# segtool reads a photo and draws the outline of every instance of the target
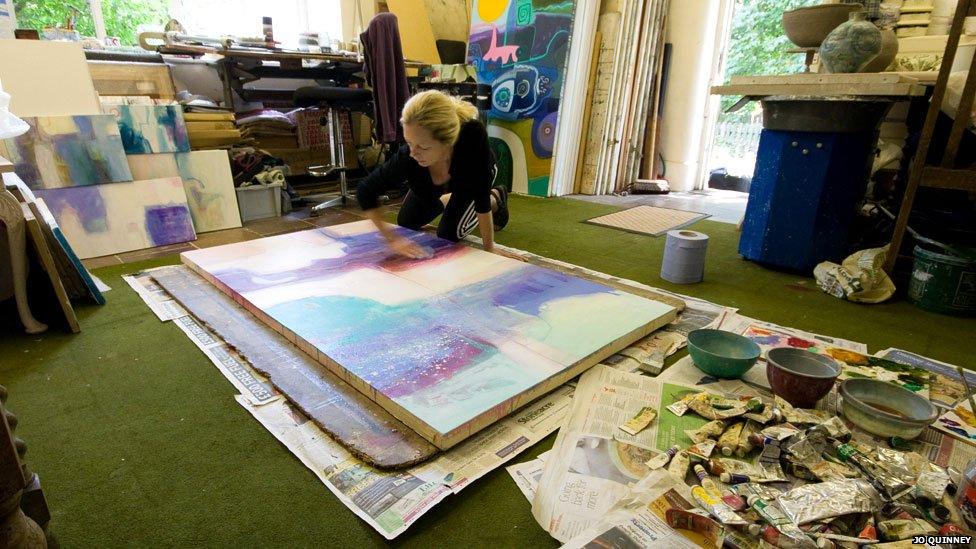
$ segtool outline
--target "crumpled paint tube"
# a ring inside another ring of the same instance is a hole
[[[649,469],[653,470],[662,468],[668,464],[674,456],[678,453],[679,449],[678,445],[673,445],[664,452],[660,453],[648,460],[645,464]]]
[[[786,481],[787,479],[780,462],[781,450],[779,442],[773,442],[765,445],[757,460],[757,465],[762,472],[764,478]]]
[[[774,400],[777,408],[781,411],[786,421],[795,424],[820,424],[830,420],[834,416],[823,410],[807,409],[796,408],[778,396],[774,396]]]
[[[781,441],[799,432],[799,428],[789,423],[783,423],[781,424],[775,425],[762,429],[761,433],[770,438]]]
[[[690,394],[692,395],[687,395],[681,399],[665,407],[675,415],[680,417],[684,415],[689,408],[688,404],[691,400],[697,396],[697,394]]]
[[[743,427],[735,451],[735,455],[740,458],[745,456],[752,451],[755,446],[750,439],[752,435],[758,432],[760,428],[760,424],[753,420],[747,420],[746,424]]]
[[[805,547],[811,549],[815,549],[818,545],[811,539],[778,507],[756,496],[752,496],[749,502],[751,507],[767,522],[774,527],[782,534],[788,538],[792,546],[800,548]]]
[[[722,523],[728,525],[744,525],[748,523],[740,517],[725,503],[719,499],[713,498],[705,489],[700,486],[696,486],[692,488],[692,496],[699,505]]]
[[[691,457],[697,458],[701,460],[707,460],[711,455],[716,446],[715,441],[710,440],[706,440],[702,442],[692,445],[686,449],[687,454]]]
[[[943,471],[927,471],[918,476],[913,494],[916,500],[920,500],[930,505],[934,505],[942,501],[943,496],[950,481],[948,474]]]
[[[762,402],[762,409],[758,411],[743,414],[742,418],[750,419],[760,424],[766,424],[773,420],[775,416],[775,408],[772,403]]]
[[[839,457],[843,460],[852,462],[871,480],[887,499],[895,499],[899,495],[911,490],[911,486],[892,475],[879,465],[857,451],[852,446],[835,441],[833,445]]]
[[[793,489],[777,497],[776,501],[787,516],[799,525],[821,519],[854,513],[865,513],[877,511],[881,506],[881,496],[871,484],[861,479],[844,479],[804,485]]]
[[[714,475],[731,474],[750,475],[759,476],[760,472],[758,468],[752,464],[748,462],[736,459],[723,457],[716,457],[711,459],[706,463],[710,472]]]
[[[701,486],[712,498],[719,500],[723,497],[717,485],[708,475],[704,467],[699,464],[694,464],[693,470],[698,479]]]
[[[784,492],[776,487],[755,483],[743,483],[731,487],[731,491],[736,494],[747,498],[754,497],[768,501],[774,500]]]
[[[693,443],[700,443],[710,438],[715,438],[720,436],[725,430],[725,422],[721,420],[713,420],[694,430],[685,430],[684,433],[691,439]]]
[[[718,442],[718,446],[722,454],[726,456],[732,456],[739,443],[739,439],[744,425],[744,421],[736,421],[725,430],[719,438]]]
[[[917,519],[905,520],[896,519],[881,522],[877,524],[878,534],[886,541],[896,541],[910,539],[915,536],[922,536],[932,534],[937,531],[934,527],[924,520],[915,518]]]
[[[716,548],[721,548],[726,529],[722,525],[714,520],[710,517],[687,511],[683,509],[672,508],[666,510],[665,517],[667,524],[672,528],[692,531],[701,535]]]
[[[668,472],[676,479],[683,482],[690,466],[690,459],[687,453],[683,451],[676,454],[671,460],[668,466]]]

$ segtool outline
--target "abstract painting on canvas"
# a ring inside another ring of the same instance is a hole
[[[72,247],[80,258],[85,259],[164,245],[191,241],[196,238],[182,183],[179,177],[137,181],[122,184],[37,190],[36,194],[45,201]]]
[[[31,129],[21,136],[3,140],[6,156],[15,166],[15,171],[31,189],[51,189],[128,181],[133,180],[125,156],[118,125],[111,115],[87,115],[83,116],[58,116],[25,118]]]
[[[114,115],[117,120],[125,152],[129,154],[139,154],[189,152],[190,146],[186,127],[182,114],[182,108],[178,105],[103,105],[104,112]]]
[[[214,150],[212,151],[195,151],[188,153],[141,155],[129,155],[128,160],[134,179],[148,179],[178,176],[182,178],[193,222],[197,234],[242,226],[228,155],[226,151]]]
[[[270,325],[436,445],[445,449],[571,378],[603,358],[675,318],[673,307],[579,278],[401,228],[395,230],[431,250],[431,259],[409,260],[393,256],[369,221],[364,221],[182,253],[183,262],[229,294]]]

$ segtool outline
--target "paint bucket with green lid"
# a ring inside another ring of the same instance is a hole
[[[959,315],[976,315],[976,251],[967,257],[943,254],[916,245],[914,252],[915,259],[908,292],[909,300],[921,308],[939,313]]]

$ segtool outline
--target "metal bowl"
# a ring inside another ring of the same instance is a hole
[[[849,420],[864,430],[879,436],[890,437],[896,436],[905,439],[915,438],[939,417],[938,409],[926,399],[906,389],[888,382],[871,379],[856,378],[843,381],[839,389],[842,399],[842,414]]]
[[[704,372],[715,377],[729,379],[739,378],[755,364],[761,353],[759,346],[746,337],[726,331],[714,329],[700,329],[689,332],[687,341],[689,352],[696,366]]]

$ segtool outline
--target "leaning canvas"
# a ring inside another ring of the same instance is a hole
[[[137,181],[128,183],[59,189],[37,190],[36,194],[44,200],[70,244],[80,258],[85,259],[164,245],[191,241],[196,238],[187,204],[186,196],[180,177]]]
[[[182,114],[182,108],[178,105],[102,105],[105,112],[116,117],[120,132],[124,149],[127,154],[139,154],[189,152],[190,146],[186,127]]]
[[[31,189],[50,189],[93,185],[105,183],[131,181],[132,177],[127,163],[118,126],[112,115],[86,115],[82,116],[50,116],[23,119],[30,125],[30,130],[21,136],[3,140],[6,156],[15,166],[15,171]]]
[[[178,176],[182,178],[196,233],[202,233],[231,228],[237,228],[242,226],[235,188],[228,155],[226,151],[214,150],[171,154],[131,155],[128,158],[130,168],[135,179],[147,179]]]
[[[616,351],[675,318],[673,307],[579,278],[401,228],[395,230],[431,250],[431,259],[409,260],[393,256],[369,221],[363,221],[182,253],[182,261],[225,292],[437,446],[446,449],[564,382]]]

